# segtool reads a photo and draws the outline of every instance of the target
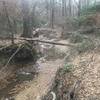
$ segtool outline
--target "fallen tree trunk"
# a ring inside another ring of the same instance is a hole
[[[77,45],[73,44],[69,43],[70,44],[61,43],[53,42],[45,40],[46,41],[42,40],[38,39],[40,38],[13,38],[16,40],[20,40],[33,41],[44,43],[56,45],[66,46],[75,47]],[[12,38],[2,38],[0,37],[1,40],[8,40],[6,39],[10,40]]]

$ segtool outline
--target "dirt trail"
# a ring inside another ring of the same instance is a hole
[[[44,95],[46,93],[47,93],[48,90],[52,84],[53,81],[57,71],[57,69],[63,65],[63,60],[59,59],[55,61],[49,61],[41,64],[40,67],[40,72],[38,77],[29,84],[30,87],[25,89],[25,90],[18,94],[15,98],[15,100],[40,100],[40,97]]]
[[[41,97],[46,94],[49,90],[54,80],[57,70],[61,67],[63,67],[64,62],[64,58],[60,59],[58,59],[50,61],[45,61],[45,63],[39,63],[40,66],[38,67],[40,68],[38,77],[28,84],[29,87],[24,90],[17,95],[16,94],[15,100],[40,100],[40,96]],[[68,51],[69,47],[59,46],[56,47],[55,45],[56,50],[57,49],[58,49],[57,53],[58,51],[60,54],[60,50],[62,52],[64,52]],[[68,43],[67,39],[66,41],[63,40],[58,42],[64,43]],[[61,50],[59,49],[62,48]]]

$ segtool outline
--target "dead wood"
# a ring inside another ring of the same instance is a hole
[[[19,37],[21,38],[13,38],[16,40],[20,40],[33,41],[44,43],[56,45],[67,46],[71,47],[75,47],[77,45],[73,44],[69,43],[70,44],[61,43],[53,42],[45,40],[41,40],[38,38],[23,38]],[[6,39],[10,40],[12,38],[2,38],[0,37],[1,40],[8,40]]]

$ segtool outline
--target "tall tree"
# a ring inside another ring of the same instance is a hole
[[[13,45],[14,43],[14,32],[11,21],[10,22],[10,18],[7,10],[7,6],[5,1],[1,2],[3,3],[5,15],[7,19],[8,25],[8,29],[11,34],[11,41]]]
[[[81,0],[79,0],[78,7],[78,16],[80,16],[81,6],[82,6],[81,3],[82,3]]]
[[[49,0],[45,0],[45,7],[47,16],[47,20],[48,20],[49,10]]]
[[[67,14],[66,7],[66,0],[62,0],[62,16],[66,16],[67,15],[66,12]]]
[[[51,28],[54,28],[55,14],[55,1],[54,0],[50,0],[50,7],[51,5],[50,12],[50,24]]]
[[[75,5],[76,3],[77,9],[77,15],[80,16],[82,7],[83,7],[83,2],[84,4],[83,0],[78,0],[78,2],[75,0],[74,1]]]
[[[32,33],[31,22],[30,14],[29,1],[27,0],[22,0],[21,2],[22,6],[23,20],[23,32],[22,36],[25,37],[32,37]]]
[[[64,26],[66,25],[64,25],[66,14],[67,16],[66,11],[66,0],[62,0],[62,22],[63,20],[62,25],[62,32],[61,37],[63,37],[64,30]]]
[[[69,0],[69,16],[71,16],[71,12],[72,14],[71,10],[72,11],[71,3],[72,5],[72,0]]]

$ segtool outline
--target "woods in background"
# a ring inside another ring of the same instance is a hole
[[[14,33],[12,34],[20,33],[25,37],[32,37],[32,30],[34,26],[34,28],[41,27],[46,27],[50,26],[51,28],[55,28],[55,26],[58,26],[63,27],[67,20],[67,18],[77,17],[81,16],[81,13],[83,9],[87,9],[89,6],[94,5],[95,5],[97,1],[95,0],[33,0],[4,0],[0,1],[0,22],[1,20],[0,27],[0,34],[4,34],[8,33],[8,29],[9,30],[9,34]],[[5,6],[4,4],[5,2]],[[5,10],[6,9],[8,10]],[[11,30],[12,29],[14,30]]]

